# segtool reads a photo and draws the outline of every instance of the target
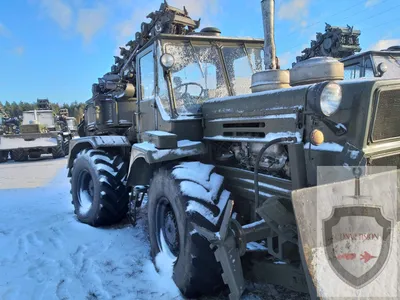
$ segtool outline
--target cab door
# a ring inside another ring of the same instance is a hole
[[[137,59],[136,70],[137,78],[136,82],[137,84],[136,89],[138,97],[138,112],[137,110],[138,137],[139,141],[142,141],[141,136],[144,131],[155,130],[156,128],[155,108],[156,86],[154,46],[152,45],[138,55]]]

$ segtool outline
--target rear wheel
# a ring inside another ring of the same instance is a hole
[[[53,148],[52,149],[52,155],[54,159],[59,158],[67,156],[66,155],[64,151],[64,147],[63,142],[59,142],[57,146]]]
[[[113,156],[101,150],[85,149],[79,153],[74,161],[72,170],[71,185],[72,203],[75,209],[74,211],[79,221],[93,226],[110,225],[121,221],[127,213],[129,196],[126,188],[123,182],[127,172],[126,164],[120,156]]]
[[[64,140],[63,143],[63,148],[65,155],[68,155],[69,153],[69,149],[70,139],[68,138]]]
[[[0,163],[3,163],[7,161],[8,159],[8,151],[0,151]]]
[[[153,178],[149,188],[148,213],[151,254],[155,265],[158,270],[168,260],[173,269],[173,280],[182,293],[188,298],[214,294],[219,291],[223,286],[221,266],[216,260],[213,252],[208,241],[197,233],[191,222],[215,232],[219,229],[223,214],[230,195],[223,187],[223,177],[215,173],[214,166],[195,163],[183,163],[170,170],[160,170]],[[159,258],[163,263],[159,263]]]
[[[23,149],[14,149],[16,150],[12,150],[12,157],[14,161],[18,162],[23,161],[27,161],[28,159],[28,152]]]

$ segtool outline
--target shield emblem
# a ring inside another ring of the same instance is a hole
[[[381,207],[367,206],[353,206],[334,207],[331,216],[323,221],[323,236],[325,251],[330,265],[337,275],[341,279],[352,287],[359,289],[365,286],[378,276],[384,267],[389,256],[391,243],[392,221],[385,218],[382,214]]]

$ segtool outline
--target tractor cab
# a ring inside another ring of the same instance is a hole
[[[210,33],[211,28],[205,28],[200,33],[182,36],[164,34],[160,34],[151,45],[145,48],[138,54],[136,72],[139,76],[137,91],[140,91],[139,100],[144,101],[155,98],[158,106],[168,118],[182,118],[201,114],[202,103],[210,99],[247,94],[251,93],[251,78],[254,73],[262,70],[264,65],[263,40],[220,37],[217,29]]]
[[[340,61],[344,63],[345,73],[345,79],[367,78],[376,77],[386,79],[400,78],[400,46],[393,46],[385,50],[377,51],[369,51],[353,55],[345,58]]]

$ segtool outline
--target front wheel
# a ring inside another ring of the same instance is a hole
[[[171,170],[160,170],[152,179],[149,190],[148,210],[149,232],[152,258],[157,270],[168,261],[173,271],[172,277],[176,285],[185,296],[189,298],[214,294],[224,286],[221,275],[222,270],[220,265],[216,260],[213,252],[210,248],[210,243],[195,230],[191,222],[215,232],[218,231],[223,214],[230,195],[223,187],[223,177],[215,173],[213,166],[195,162],[191,163],[183,163],[176,166]],[[164,262],[159,264],[159,259]]]
[[[74,211],[79,221],[94,226],[110,225],[119,222],[127,214],[129,196],[126,188],[123,182],[127,172],[126,164],[120,156],[113,156],[101,150],[85,149],[79,153],[74,161],[72,170],[71,185],[72,203],[74,206]]]

